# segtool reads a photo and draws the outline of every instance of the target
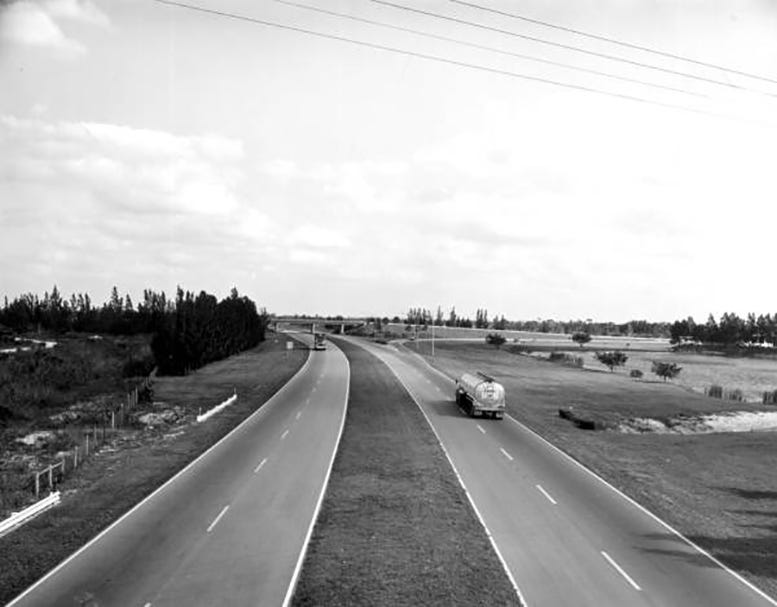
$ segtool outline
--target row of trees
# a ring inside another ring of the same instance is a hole
[[[180,374],[255,346],[264,339],[269,317],[265,311],[258,312],[254,302],[233,289],[228,297],[221,301],[202,290],[197,296],[178,287],[175,300],[169,300],[163,291],[144,290],[142,301],[135,307],[129,295],[120,296],[117,288],[113,287],[109,300],[100,306],[94,305],[88,294],[74,294],[68,299],[62,298],[56,286],[42,298],[32,294],[25,294],[9,302],[6,296],[0,315],[0,324],[18,333],[43,330],[56,333],[71,331],[119,335],[146,333],[153,334],[151,346],[160,374]]]
[[[129,294],[121,296],[114,285],[109,300],[101,305],[94,305],[88,293],[72,294],[69,299],[63,298],[55,284],[50,294],[47,291],[41,299],[35,294],[30,293],[19,296],[10,302],[6,296],[0,312],[0,323],[16,332],[39,331],[43,330],[56,333],[71,331],[129,335],[134,334],[155,332],[163,318],[174,311],[174,303],[169,301],[163,292],[157,293],[151,290],[144,290],[143,300],[135,307]]]
[[[618,324],[610,322],[595,322],[590,319],[581,320],[558,321],[550,319],[542,319],[523,321],[509,321],[501,314],[489,320],[487,308],[477,309],[474,321],[467,317],[457,315],[455,307],[451,308],[446,316],[439,305],[434,315],[427,308],[410,308],[404,320],[405,324],[428,326],[432,325],[437,326],[492,329],[497,330],[511,330],[533,332],[571,334],[579,332],[593,335],[669,337],[670,324],[663,322],[651,322],[644,320],[632,320],[626,323]],[[391,322],[399,322],[399,318],[395,317]],[[389,322],[387,317],[384,321]]]
[[[743,319],[733,313],[724,313],[717,322],[711,313],[704,324],[697,324],[692,317],[682,320],[675,321],[670,328],[671,343],[680,344],[688,342],[707,345],[728,347],[733,346],[744,346],[756,344],[762,345],[777,346],[777,314],[773,315],[769,314],[756,316],[752,313]]]
[[[240,296],[234,287],[228,297],[219,302],[214,296],[202,291],[195,297],[191,291],[183,292],[179,286],[172,313],[165,316],[152,341],[151,347],[160,372],[164,374],[179,375],[250,348],[254,347],[264,340],[268,317],[265,311],[258,313],[254,302],[245,296]]]

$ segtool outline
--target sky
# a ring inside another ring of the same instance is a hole
[[[230,14],[220,15],[148,0],[0,0],[0,297],[48,291],[86,292],[102,303],[114,285],[138,302],[144,289],[208,291],[224,298],[233,286],[273,313],[401,316],[412,306],[473,316],[479,307],[511,319],[668,320],[777,311],[773,242],[777,220],[777,6],[770,0],[525,0],[472,0],[473,7],[447,0],[389,2],[450,18],[446,20],[369,0],[300,0],[296,3],[439,36],[432,38],[313,11],[273,0],[191,0],[191,5]],[[693,63],[486,11],[486,7],[704,62]],[[316,37],[278,24],[374,45]]]

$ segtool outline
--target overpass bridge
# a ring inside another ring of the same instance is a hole
[[[367,327],[370,323],[369,319],[365,318],[353,318],[355,317],[341,318],[311,317],[281,316],[270,318],[270,326],[277,332],[279,327],[286,327],[293,326],[295,327],[310,328],[310,333],[316,333],[317,327],[344,334],[347,326],[349,328]]]

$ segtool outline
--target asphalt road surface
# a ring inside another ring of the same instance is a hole
[[[503,421],[467,417],[455,406],[453,381],[430,367],[416,355],[391,347],[357,341],[389,365],[425,413],[474,503],[522,597],[527,606],[614,606],[743,607],[777,605],[773,600],[728,570],[632,501],[508,415]]]
[[[268,402],[229,435],[81,550],[8,605],[19,606],[108,606],[137,607],[238,605],[283,606],[290,598],[324,490],[344,422],[350,372],[346,357],[330,343],[326,351],[314,351],[301,371]]]

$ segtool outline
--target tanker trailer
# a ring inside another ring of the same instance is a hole
[[[475,374],[465,373],[456,381],[456,389],[455,396],[456,404],[472,417],[479,413],[485,416],[489,414],[496,419],[502,419],[505,411],[505,392],[504,387],[489,376],[481,372]]]

